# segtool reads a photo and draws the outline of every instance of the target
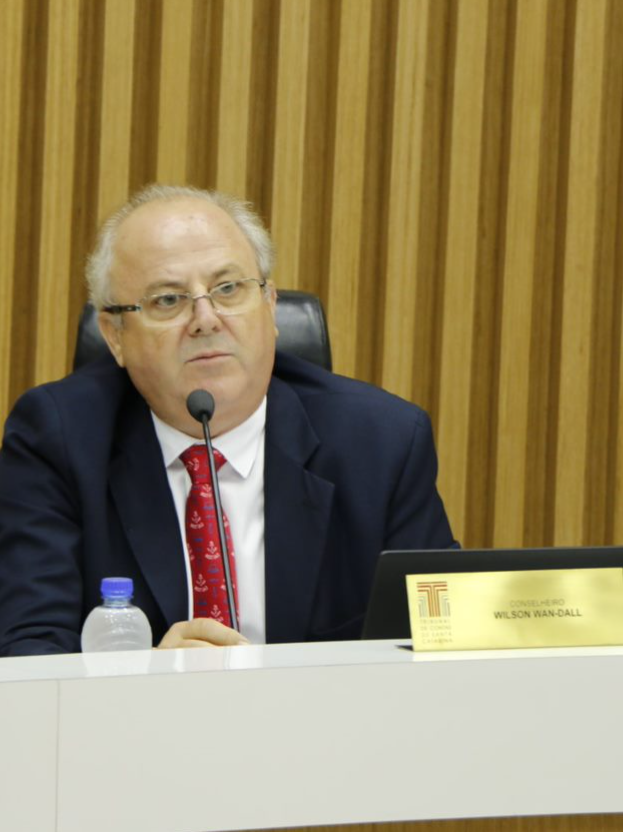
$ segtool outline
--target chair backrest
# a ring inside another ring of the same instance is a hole
[[[290,353],[330,370],[332,369],[331,351],[325,315],[320,299],[313,294],[292,290],[279,291],[276,309],[276,324],[279,331],[277,346],[279,350]],[[97,312],[90,304],[86,304],[80,318],[73,366],[75,370],[107,352],[108,348],[101,335],[97,323]]]

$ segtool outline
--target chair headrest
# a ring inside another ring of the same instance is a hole
[[[332,369],[331,351],[325,315],[320,299],[312,294],[294,290],[279,291],[276,309],[276,323],[279,333],[277,340],[277,350],[290,353],[316,364],[328,370]],[[90,304],[86,304],[80,317],[76,346],[74,356],[73,368],[77,369],[92,360],[107,353],[108,348],[99,330],[96,311]]]

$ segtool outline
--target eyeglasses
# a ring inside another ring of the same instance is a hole
[[[244,314],[257,306],[267,283],[265,279],[244,278],[218,284],[207,293],[196,295],[186,292],[171,292],[149,295],[141,299],[138,304],[124,305],[115,304],[103,307],[103,311],[112,314],[120,314],[124,312],[140,312],[145,322],[152,324],[177,324],[190,321],[193,314],[196,301],[206,298],[211,304],[215,313],[221,316],[228,316]]]

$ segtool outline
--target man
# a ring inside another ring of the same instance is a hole
[[[90,295],[112,355],[60,380],[25,393],[7,421],[0,463],[0,655],[78,652],[81,627],[89,610],[99,603],[99,583],[104,576],[125,575],[134,579],[135,602],[149,617],[156,646],[175,647],[359,638],[376,559],[383,548],[444,548],[454,543],[435,484],[436,461],[429,420],[419,408],[369,385],[336,376],[293,357],[275,355],[275,288],[269,278],[273,247],[258,218],[244,204],[225,196],[184,188],[152,186],[137,195],[105,224],[88,267]],[[195,389],[209,390],[216,403],[210,431],[225,460],[219,476],[224,511],[230,521],[240,616],[240,633],[198,611],[194,557],[186,510],[192,487],[182,453],[202,439],[202,426],[189,415],[185,399]]]

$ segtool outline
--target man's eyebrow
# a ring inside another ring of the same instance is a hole
[[[177,278],[172,277],[151,282],[146,288],[145,293],[147,295],[160,291],[169,289],[184,292],[188,291],[188,285],[187,281]],[[229,264],[220,268],[205,278],[207,287],[213,284],[219,279],[223,277],[243,275],[243,270],[238,266],[234,264]]]
[[[233,275],[235,276],[239,276],[243,274],[241,267],[234,264],[229,264],[214,272],[211,276],[210,281],[214,282],[220,278],[229,276]]]
[[[186,291],[186,285],[184,281],[171,278],[166,280],[161,280],[150,283],[146,288],[145,293],[147,295],[166,289],[172,289]]]

